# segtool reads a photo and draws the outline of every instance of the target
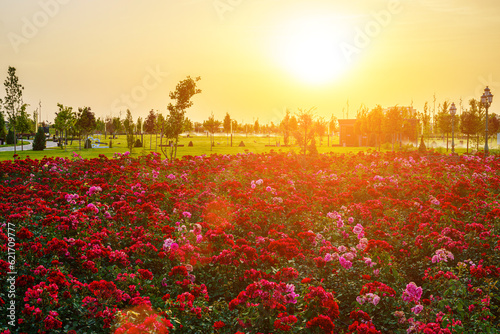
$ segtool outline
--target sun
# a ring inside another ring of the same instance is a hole
[[[278,62],[291,74],[299,80],[308,84],[324,84],[338,79],[345,71],[349,65],[342,53],[339,44],[343,31],[335,22],[332,18],[310,17],[308,18],[296,19],[282,27],[278,40],[276,45],[278,49],[276,53]]]

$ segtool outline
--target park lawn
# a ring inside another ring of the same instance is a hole
[[[229,136],[222,134],[214,138],[215,146],[210,147],[210,138],[204,135],[182,135],[179,139],[179,145],[177,153],[177,159],[186,156],[197,156],[217,154],[225,155],[251,152],[256,154],[272,152],[300,152],[300,148],[295,145],[290,147],[276,146],[277,142],[283,143],[283,137],[275,137],[234,135],[232,144]],[[53,157],[70,158],[77,154],[83,158],[90,159],[103,155],[109,158],[113,157],[116,153],[124,153],[129,151],[125,135],[118,135],[112,142],[112,148],[109,148],[110,139],[109,135],[105,140],[102,136],[94,136],[95,140],[99,139],[107,148],[82,149],[84,142],[74,141],[64,149],[58,147],[54,148],[48,148],[42,151],[25,150],[21,151],[19,147],[16,153],[19,159],[27,158],[40,160],[46,157]],[[132,149],[131,155],[135,157],[146,155],[152,152],[157,152],[165,158],[159,145],[160,138],[146,134],[142,136],[144,143],[143,147]],[[366,151],[377,151],[378,147],[351,147],[329,146],[325,137],[322,141],[318,140],[317,149],[319,153],[344,153]],[[14,151],[0,152],[0,161],[13,159]],[[392,151],[392,145],[386,144],[381,148],[381,152]],[[456,148],[456,153],[461,154],[467,153],[465,148]],[[436,148],[437,153],[447,153],[445,148]],[[331,141],[331,145],[338,144],[338,137],[334,137]],[[498,150],[491,150],[491,153],[498,153]],[[238,146],[242,141],[245,146]],[[188,146],[191,141],[194,146]],[[416,149],[411,146],[410,150]],[[397,144],[395,149],[399,150]],[[136,137],[141,139],[141,135]]]
[[[210,139],[206,136],[191,135],[188,137],[184,134],[179,140],[179,145],[177,153],[178,158],[185,156],[196,156],[218,154],[234,154],[251,152],[256,153],[264,153],[273,151],[278,152],[294,152],[298,153],[301,149],[297,146],[285,147],[279,147],[275,146],[277,141],[283,144],[283,137],[270,137],[237,135],[233,136],[233,145],[231,146],[230,138],[225,135],[221,135],[214,138],[215,146],[210,147]],[[83,139],[81,142],[75,141],[64,149],[59,147],[52,148],[48,148],[42,151],[24,150],[17,149],[17,153],[18,158],[23,159],[27,158],[40,160],[46,157],[53,157],[70,158],[77,154],[83,158],[89,159],[97,157],[102,154],[109,158],[113,157],[117,153],[124,153],[129,151],[127,144],[125,135],[120,135],[112,141],[112,148],[109,148],[110,139],[109,136],[105,139],[100,135],[100,142],[109,147],[103,148],[83,149]],[[149,154],[151,152],[156,152],[161,154],[165,158],[159,146],[159,137],[143,135],[144,144],[142,148],[133,148],[131,155],[136,157]],[[318,153],[325,153],[330,152],[343,153],[373,150],[375,148],[357,147],[337,147],[327,146],[326,138],[323,138],[322,144],[317,144]],[[0,161],[5,160],[12,160],[14,152],[10,151],[8,152],[0,152]],[[332,143],[338,143],[338,138],[333,138]],[[242,141],[245,146],[241,147],[239,145]],[[188,146],[191,141],[194,146]],[[95,140],[99,138],[98,136],[94,136]]]

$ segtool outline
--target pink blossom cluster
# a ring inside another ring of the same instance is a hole
[[[449,261],[447,260],[454,260],[454,258],[453,254],[449,251],[443,248],[436,250],[434,257],[433,255],[432,259],[432,263],[438,263],[442,261],[447,262]]]

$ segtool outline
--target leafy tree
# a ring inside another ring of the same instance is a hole
[[[81,150],[81,136],[83,135],[85,138],[85,143],[89,142],[88,141],[88,136],[96,127],[96,121],[95,116],[90,107],[78,108],[77,119],[75,125],[77,131],[79,135],[79,145]]]
[[[467,152],[468,154],[469,143],[469,139],[471,136],[476,139],[476,149],[478,149],[479,143],[479,135],[483,129],[484,108],[481,106],[480,102],[472,98],[469,102],[469,109],[463,112],[460,118],[460,131],[467,135]]]
[[[122,132],[123,130],[123,124],[120,118],[121,117],[114,117],[112,121],[113,123],[113,127],[115,132],[114,133],[118,134]]]
[[[226,134],[229,134],[231,130],[231,118],[229,114],[230,113],[226,113],[226,114],[223,121],[223,128]]]
[[[260,125],[259,124],[258,119],[257,119],[254,124],[254,132],[257,133],[258,133],[260,129]]]
[[[309,152],[310,153],[314,153],[315,146],[313,150],[310,145],[314,138],[315,133],[314,122],[314,114],[315,106],[312,109],[306,110],[299,109],[297,116],[297,122],[298,126],[296,132],[295,130],[293,134],[297,142],[301,148],[301,152],[305,155]]]
[[[156,122],[156,131],[158,132],[162,132],[166,122],[166,118],[164,117],[162,113],[158,113],[157,115]]]
[[[189,118],[185,117],[183,127],[183,131],[185,132],[189,132],[193,131],[194,127],[193,123]]]
[[[43,151],[46,147],[46,140],[45,133],[42,127],[39,127],[34,139],[33,146],[33,150],[36,151]]]
[[[150,134],[150,148],[151,150],[152,138],[152,134],[155,133],[156,125],[156,119],[157,117],[154,111],[152,110],[151,109],[147,117],[144,122],[144,128],[145,132]]]
[[[386,111],[383,123],[384,132],[391,135],[392,143],[392,149],[394,152],[394,144],[397,136],[402,130],[403,123],[403,119],[401,111],[399,107],[395,106]]]
[[[497,135],[500,131],[500,118],[497,114],[493,113],[490,113],[488,119],[488,125],[489,131],[488,133],[489,137],[493,137]]]
[[[193,105],[191,98],[196,94],[201,93],[201,89],[197,89],[196,82],[202,78],[198,77],[194,79],[188,76],[187,78],[178,83],[175,90],[169,94],[170,99],[175,100],[175,104],[170,103],[167,107],[169,113],[167,117],[167,121],[163,129],[166,138],[174,141],[174,142],[170,149],[169,155],[171,162],[176,157],[178,141],[179,141],[179,137],[183,130],[184,120],[186,110]]]
[[[318,135],[320,139],[320,143],[322,142],[322,138],[325,134],[327,130],[327,126],[328,122],[322,117],[319,117],[314,123],[314,132]]]
[[[139,116],[136,122],[136,134],[142,134],[143,130],[143,119],[140,117]]]
[[[17,118],[15,123],[15,127],[14,127],[17,132],[22,135],[24,133],[28,132],[31,126],[30,122],[29,117],[26,111],[27,104],[23,104],[17,114]],[[24,142],[21,137],[21,146],[23,152],[23,144]]]
[[[4,83],[6,94],[3,104],[4,110],[7,112],[9,124],[9,129],[13,129],[12,130],[14,134],[14,138],[16,138],[16,122],[18,118],[17,116],[24,104],[22,94],[24,88],[20,83],[19,85],[19,80],[16,74],[16,69],[9,66],[8,71],[8,76]],[[14,154],[16,154],[16,146],[14,146]]]
[[[452,118],[448,110],[450,105],[448,101],[444,101],[442,105],[440,110],[437,115],[437,124],[439,129],[442,134],[446,134],[446,149],[448,153],[448,136],[449,134],[452,130]]]
[[[111,137],[111,139],[114,135],[115,131],[113,120],[110,116],[107,116],[105,120],[105,135],[109,133],[109,134]]]
[[[362,105],[358,111],[357,110],[356,121],[354,125],[354,133],[360,136],[366,135],[369,132],[370,128],[368,125],[368,109],[364,106]]]
[[[427,139],[428,140],[430,135],[431,129],[431,116],[428,104],[428,102],[425,102],[423,110],[423,112],[418,114],[418,117],[422,123],[423,129],[423,134]]]
[[[420,144],[418,149],[420,153],[424,153],[426,152],[426,148],[424,140],[424,136],[422,134]]]
[[[382,139],[381,137],[384,130],[385,121],[385,117],[384,112],[381,106],[377,105],[376,107],[369,112],[367,118],[369,131],[372,133],[376,133],[377,135],[377,144],[380,152]]]
[[[6,130],[6,126],[4,116],[2,112],[0,112],[0,139],[2,143],[4,143],[6,139],[7,132]],[[0,103],[1,105],[1,100]]]
[[[14,132],[10,127],[9,129],[6,138],[6,144],[10,144],[8,145],[14,144],[16,143],[17,145],[17,140],[14,134]]]
[[[54,126],[59,132],[60,130],[60,138],[61,140],[64,132],[67,140],[67,132],[70,127],[71,127],[74,120],[74,116],[73,114],[72,107],[68,107],[63,105],[63,104],[58,103],[57,105],[59,109],[54,120]],[[66,146],[67,144],[65,139],[64,144],[64,148],[66,151]]]
[[[289,141],[291,133],[291,120],[290,111],[287,109],[285,113],[285,116],[281,122],[280,125],[281,130],[283,134],[284,140],[284,145],[289,145]]]
[[[211,144],[211,151],[214,144],[214,134],[221,124],[221,122],[217,120],[216,121],[212,112],[211,115],[207,120],[203,122],[203,126],[211,135],[210,146]]]
[[[126,116],[125,120],[124,120],[123,124],[125,128],[127,137],[127,146],[129,149],[130,153],[132,153],[135,141],[134,138],[134,124],[133,120],[132,115],[129,109],[127,109]]]
[[[105,130],[105,121],[99,117],[99,118],[96,119],[96,125],[95,130],[98,132],[103,133]]]

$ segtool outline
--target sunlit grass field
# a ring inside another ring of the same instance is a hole
[[[214,137],[215,146],[210,147],[210,138],[205,135],[182,135],[179,140],[179,145],[177,153],[178,158],[188,155],[193,156],[217,154],[234,154],[250,152],[257,153],[264,153],[273,150],[277,152],[286,152],[290,151],[299,152],[300,148],[296,145],[288,147],[277,146],[278,141],[283,146],[283,137],[272,137],[236,135],[233,136],[232,147],[230,136],[223,135]],[[93,158],[102,154],[108,157],[112,157],[116,153],[124,153],[128,151],[126,135],[119,135],[112,139],[112,148],[101,148],[83,149],[84,144],[83,139],[80,144],[76,139],[72,144],[70,140],[65,148],[58,147],[52,148],[47,148],[42,151],[25,150],[21,151],[19,146],[16,153],[20,159],[28,158],[35,159],[41,159],[44,157],[57,157],[70,158],[76,153],[83,158]],[[134,147],[131,153],[134,156],[146,155],[153,151],[163,155],[160,145],[160,137],[151,136],[145,134],[142,138],[144,143],[143,147]],[[317,139],[317,148],[319,153],[323,153],[332,151],[340,153],[364,151],[370,149],[361,147],[357,148],[349,147],[328,146],[327,138],[325,136],[320,143]],[[13,158],[14,152],[11,151],[7,152],[0,152],[0,160],[8,160]],[[100,139],[101,145],[109,146],[110,140],[109,135],[105,140],[103,136],[94,136],[95,139]],[[338,137],[333,137],[329,145],[338,144]],[[191,141],[194,146],[188,146]],[[239,146],[242,141],[245,146]],[[141,139],[140,135],[136,138]]]
[[[192,134],[188,135],[182,135],[179,140],[179,145],[177,153],[177,159],[187,155],[194,156],[217,154],[234,154],[251,152],[256,153],[263,153],[272,151],[279,152],[294,152],[299,153],[300,149],[296,144],[289,147],[283,147],[283,137],[277,136],[260,136],[240,134],[233,135],[232,146],[230,137],[223,134],[214,137],[215,146],[210,147],[210,138],[205,135]],[[109,146],[100,148],[84,149],[84,141],[74,140],[72,144],[69,140],[65,148],[58,147],[46,149],[42,151],[22,150],[19,146],[16,153],[20,159],[28,158],[35,159],[41,159],[45,157],[59,157],[68,158],[73,157],[75,153],[84,158],[94,158],[102,154],[110,158],[116,153],[124,153],[129,151],[125,135],[118,135],[112,141],[112,148],[109,148],[110,137],[94,135],[94,139],[99,139],[102,146]],[[316,139],[316,146],[319,153],[335,152],[341,153],[378,150],[378,147],[349,147],[333,146],[339,143],[338,136],[330,138],[329,145],[326,137]],[[143,147],[134,147],[131,153],[132,156],[146,155],[152,152],[157,152],[165,158],[160,146],[160,137],[146,134],[135,139],[142,139],[144,143]],[[0,152],[0,160],[8,160],[13,159],[14,151]],[[459,154],[465,154],[467,150],[463,147],[456,147],[455,152]],[[392,145],[386,144],[381,147],[382,151],[392,151]],[[440,153],[446,153],[446,148],[440,147],[434,149]],[[492,153],[499,152],[495,144],[490,149]],[[416,150],[414,146],[407,146],[402,149]],[[400,150],[399,145],[395,145],[395,150]],[[471,145],[469,153],[475,149]],[[451,145],[447,152],[451,154]],[[242,141],[245,146],[238,146]],[[188,146],[191,141],[194,146]]]

